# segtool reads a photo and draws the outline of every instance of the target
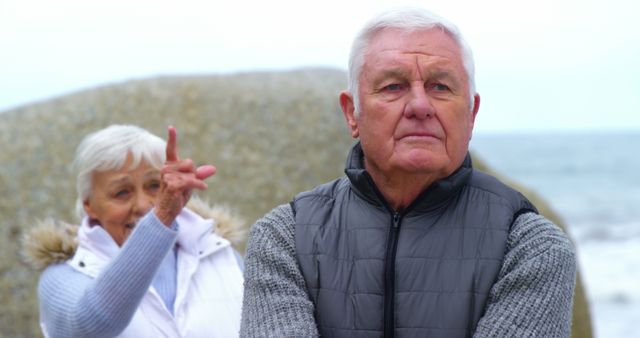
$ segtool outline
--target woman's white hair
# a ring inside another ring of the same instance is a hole
[[[463,65],[468,76],[471,106],[471,110],[473,110],[475,90],[475,70],[473,56],[471,49],[459,30],[454,24],[442,17],[425,9],[408,7],[390,10],[382,13],[369,20],[359,32],[354,39],[350,52],[348,68],[348,91],[352,94],[357,115],[360,111],[359,92],[359,78],[364,62],[368,47],[372,39],[380,32],[387,29],[397,29],[405,32],[409,32],[439,28],[453,38],[460,48]]]
[[[112,125],[87,135],[78,146],[75,157],[74,166],[77,172],[76,187],[77,192],[76,211],[81,218],[85,215],[83,204],[91,195],[93,187],[93,173],[99,171],[117,170],[122,169],[129,155],[133,158],[129,169],[136,169],[142,161],[159,170],[165,162],[166,152],[166,142],[162,139],[139,127],[131,125]]]

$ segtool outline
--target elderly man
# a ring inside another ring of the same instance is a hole
[[[474,67],[470,48],[454,25],[431,13],[413,8],[384,13],[367,23],[353,43],[349,65],[349,90],[341,93],[339,100],[352,136],[359,139],[346,160],[346,176],[297,195],[290,204],[277,207],[253,226],[247,248],[241,336],[302,337],[312,336],[353,337],[569,337],[576,267],[572,244],[560,229],[540,215],[525,197],[488,175],[474,169],[467,149],[481,100],[474,87]]]

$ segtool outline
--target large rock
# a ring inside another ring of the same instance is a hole
[[[174,77],[139,80],[92,89],[12,110],[0,115],[0,192],[0,213],[2,217],[0,259],[0,337],[39,337],[36,289],[38,274],[19,264],[18,241],[23,229],[32,225],[36,219],[53,218],[74,222],[75,180],[70,166],[75,148],[85,134],[114,123],[128,123],[142,126],[165,138],[167,124],[177,126],[180,156],[193,158],[198,163],[214,163],[219,171],[209,182],[210,189],[199,195],[214,202],[227,204],[246,219],[253,221],[278,204],[288,202],[296,193],[341,175],[345,157],[352,142],[338,105],[337,93],[346,86],[346,77],[343,71],[323,69],[308,69],[296,71],[273,73],[249,73],[220,76]],[[590,337],[589,313],[580,283],[577,293],[574,325],[575,337]]]

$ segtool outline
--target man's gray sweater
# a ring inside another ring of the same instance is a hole
[[[573,246],[565,234],[555,225],[543,217],[533,213],[526,213],[516,219],[507,238],[507,250],[496,282],[491,290],[484,315],[479,321],[474,337],[569,337],[571,326],[571,314],[576,272],[576,261]],[[318,336],[314,315],[314,305],[310,300],[305,282],[296,258],[294,232],[296,227],[290,205],[283,205],[274,209],[252,227],[245,257],[245,290],[241,330],[241,337],[309,337]]]

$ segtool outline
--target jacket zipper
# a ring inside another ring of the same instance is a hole
[[[392,214],[390,230],[387,243],[387,249],[385,263],[384,311],[384,338],[393,338],[395,334],[395,261],[399,231],[401,222],[401,215],[395,211]]]

